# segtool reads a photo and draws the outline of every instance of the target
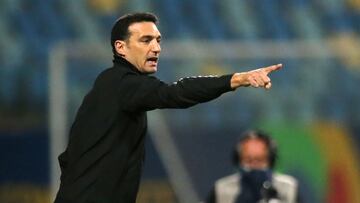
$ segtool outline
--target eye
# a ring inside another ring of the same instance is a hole
[[[141,39],[140,37],[140,42],[148,44],[149,43],[150,43],[153,38],[149,37],[142,37]]]
[[[146,43],[150,43],[151,41],[151,39],[143,39],[142,42]]]

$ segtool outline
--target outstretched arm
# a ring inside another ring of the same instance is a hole
[[[121,96],[121,100],[126,100],[128,105],[122,107],[131,111],[140,110],[150,110],[158,108],[186,108],[201,103],[209,101],[218,97],[222,94],[242,86],[263,87],[267,89],[271,88],[271,82],[268,74],[279,69],[283,66],[279,64],[246,72],[236,73],[232,75],[217,76],[215,77],[190,77],[181,79],[175,83],[168,85],[153,77],[134,75],[126,75],[126,84],[121,86],[119,91]]]
[[[274,65],[245,72],[237,73],[234,74],[231,79],[231,86],[234,90],[235,89],[239,87],[244,87],[251,86],[256,88],[261,87],[265,88],[266,89],[270,89],[271,87],[271,80],[268,75],[269,74],[274,71],[276,71],[282,68],[282,64],[276,64],[278,65]]]

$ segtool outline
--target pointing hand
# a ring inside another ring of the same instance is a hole
[[[231,87],[235,89],[236,88],[243,86],[248,87],[246,86],[251,86],[256,88],[260,87],[264,87],[266,89],[270,89],[272,85],[271,80],[268,75],[272,72],[280,70],[282,68],[282,64],[276,64],[278,65],[274,65],[257,69],[245,72],[239,73],[235,73],[232,78],[231,81]]]

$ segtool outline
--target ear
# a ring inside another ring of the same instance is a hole
[[[125,51],[126,46],[125,41],[120,40],[116,40],[114,43],[114,46],[117,54],[119,54],[121,56],[125,56],[126,49]]]

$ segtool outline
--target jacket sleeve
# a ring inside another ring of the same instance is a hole
[[[216,76],[204,76],[183,78],[172,84],[167,84],[154,77],[143,75],[137,75],[129,74],[124,76],[123,81],[120,86],[119,91],[120,100],[122,104],[123,110],[134,111],[139,111],[137,110],[146,111],[161,108],[187,108],[196,104],[206,102],[216,98],[222,94],[231,90],[230,82],[232,75]]]

